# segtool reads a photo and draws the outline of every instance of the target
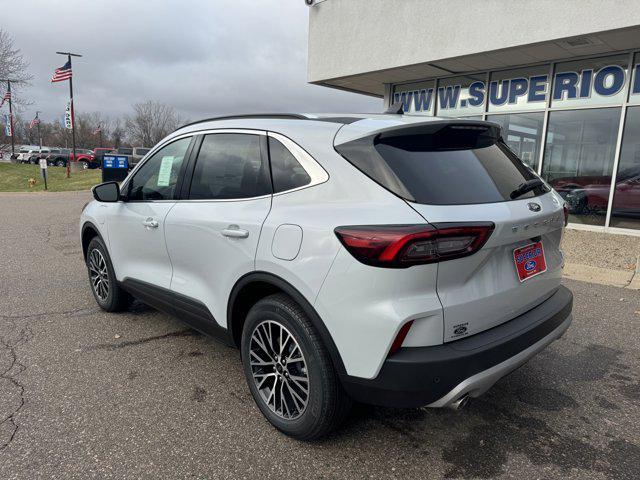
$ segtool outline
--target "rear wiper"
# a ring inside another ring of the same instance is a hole
[[[518,186],[515,190],[511,192],[510,197],[512,200],[517,198],[539,187],[544,185],[544,182],[538,178],[534,178],[523,183]]]

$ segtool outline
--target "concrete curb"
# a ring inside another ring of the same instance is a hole
[[[640,290],[640,259],[635,270],[618,270],[573,263],[565,263],[563,276],[568,279],[618,287],[636,290]]]

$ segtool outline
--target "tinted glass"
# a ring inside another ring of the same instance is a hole
[[[140,148],[136,149],[136,154],[142,156],[147,154],[150,150],[150,149],[143,148]]]
[[[630,107],[627,111],[627,115],[624,129],[614,196],[610,226],[616,227],[640,229],[640,107]]]
[[[301,187],[311,182],[311,178],[293,155],[279,140],[269,137],[269,149],[274,189],[276,193]]]
[[[133,151],[131,148],[120,148],[117,150],[119,154],[128,155],[132,155]]]
[[[501,115],[488,115],[487,120],[500,124],[502,128],[502,136],[505,142],[523,162],[534,169],[538,161],[541,149],[541,141],[544,118],[544,112],[536,113],[507,114]]]
[[[197,158],[193,175],[190,192],[190,199],[234,199],[249,198],[269,194],[271,190],[268,167],[267,163],[262,161],[260,147],[260,136],[248,134],[212,134],[205,136]]]
[[[175,190],[179,173],[185,157],[191,138],[187,137],[176,141],[164,147],[158,151],[144,163],[136,173],[129,183],[128,200],[166,200],[174,198]]]
[[[570,214],[570,222],[604,226],[614,160],[620,113],[620,108],[550,112],[549,123],[542,172],[542,176],[566,199]]]
[[[399,135],[389,138],[376,138],[372,149],[364,145],[365,140],[359,140],[337,147],[338,151],[358,168],[373,179],[401,197],[423,204],[439,204],[444,205],[490,203],[510,200],[510,194],[525,181],[538,177],[527,167],[503,144],[497,141],[496,136],[486,136],[473,130],[451,130],[447,132],[418,135]],[[541,187],[522,195],[518,198],[527,198],[546,192],[546,187]]]

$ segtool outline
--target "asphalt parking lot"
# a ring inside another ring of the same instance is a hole
[[[574,323],[565,336],[462,411],[398,410],[356,406],[344,428],[319,443],[301,443],[281,435],[263,419],[246,388],[238,353],[186,328],[180,322],[138,303],[124,314],[106,314],[98,309],[90,292],[79,245],[77,221],[88,192],[52,194],[0,194],[0,479],[64,478],[438,478],[639,478],[640,466],[640,292],[580,282],[566,282],[575,294]]]

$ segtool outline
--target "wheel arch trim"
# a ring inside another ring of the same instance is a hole
[[[88,220],[83,223],[81,230],[81,242],[83,254],[83,258],[87,259],[86,258],[86,250],[88,246],[88,243],[85,245],[84,239],[86,231],[90,229],[93,230],[106,246],[106,243],[99,228],[92,222],[92,221]]]
[[[265,283],[277,288],[292,298],[303,310],[318,332],[323,343],[327,349],[337,373],[341,376],[346,373],[343,361],[335,343],[329,331],[319,315],[311,303],[291,284],[277,275],[263,271],[255,271],[247,274],[241,277],[236,283],[231,291],[227,306],[227,329],[233,342],[233,326],[236,319],[233,318],[233,310],[238,296],[243,289],[253,283]]]

